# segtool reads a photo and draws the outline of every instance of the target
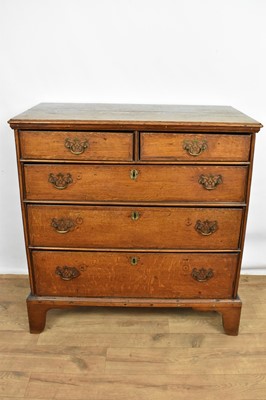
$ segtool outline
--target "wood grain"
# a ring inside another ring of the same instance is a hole
[[[147,307],[190,307],[204,312],[214,310],[221,314],[225,333],[237,336],[242,303],[237,294],[237,290],[244,240],[253,157],[255,133],[261,128],[261,124],[231,107],[81,104],[41,104],[9,121],[15,129],[21,200],[27,253],[31,284],[31,293],[27,299],[30,332],[37,333],[44,330],[47,310],[58,308],[67,309],[80,306]],[[60,265],[53,264],[57,250],[82,252],[82,258],[89,249],[92,259],[99,251],[103,252],[101,265],[68,265],[66,258],[58,259]],[[174,264],[184,251],[192,254],[205,261],[187,275],[183,266]],[[142,259],[131,274],[125,259],[133,250]],[[223,266],[218,257],[221,251],[227,259],[234,256],[234,260]],[[206,257],[209,253],[218,258],[215,267],[211,267]],[[17,329],[23,330],[23,316],[17,318]],[[112,262],[103,267],[106,255]],[[165,252],[167,261],[160,262]]]
[[[55,398],[61,400],[67,399],[71,400],[74,398],[80,400],[118,400],[126,398],[130,400],[175,400],[179,398],[186,400],[190,400],[196,397],[203,398],[207,400],[220,399],[226,396],[235,400],[263,400],[264,392],[266,387],[265,376],[262,374],[214,375],[210,372],[204,376],[199,374],[166,374],[164,371],[156,375],[150,375],[147,368],[147,371],[141,375],[114,374],[111,372],[101,376],[90,376],[89,374],[80,376],[70,374],[67,376],[61,373],[53,374],[48,374],[32,373],[26,394],[27,398],[38,399],[42,399],[44,394],[46,399]]]
[[[104,104],[42,103],[11,119],[9,122],[12,128],[39,128],[45,126],[51,128],[63,129],[70,126],[73,127],[87,128],[96,125],[103,128],[111,127],[114,129],[121,129],[126,127],[129,129],[137,129],[144,126],[151,128],[155,126],[170,130],[175,129],[190,128],[195,130],[228,131],[240,131],[244,132],[257,131],[263,126],[260,123],[237,110],[231,107],[225,106],[201,106],[179,105],[150,105],[128,104]]]
[[[219,136],[210,134],[206,135],[202,134],[196,134],[161,133],[148,132],[140,134],[140,160],[165,160],[169,161],[178,160],[195,162],[206,161],[248,161],[250,152],[250,143],[251,139],[250,135],[219,135]],[[187,142],[192,143],[190,142],[197,141],[201,143],[205,142],[207,148],[197,155],[192,155],[184,149],[184,144]]]
[[[142,254],[136,253],[60,252],[32,251],[36,288],[36,295],[55,296],[59,293],[63,296],[97,296],[132,297],[185,298],[231,298],[238,260],[238,254],[172,254],[154,253]],[[56,274],[57,267],[68,266],[75,269],[80,274],[76,278],[66,281]],[[192,276],[192,272],[195,267],[198,271],[202,268],[212,271],[213,277],[203,282],[196,281]],[[132,257],[135,261],[137,265],[132,265]]]
[[[5,370],[1,367],[6,364],[4,361],[2,365],[2,356],[0,352],[1,361],[0,372],[0,396],[1,400],[3,399],[2,394],[8,399],[17,397],[18,398],[23,398],[28,384],[29,383],[30,373],[26,371],[21,371],[18,369],[12,371],[12,367],[11,370]],[[10,360],[13,368],[14,362],[10,356]]]
[[[125,248],[149,248],[218,249],[238,249],[238,245],[242,214],[242,209],[208,208],[157,208],[132,207],[62,206],[42,206],[28,205],[28,218],[30,230],[30,244],[34,246],[94,247]],[[198,220],[218,221],[218,230],[207,237],[195,231],[195,225]],[[62,220],[62,219],[74,221],[74,227],[66,234],[58,233],[52,225],[52,219]],[[132,220],[132,215],[136,211],[140,215],[138,220]]]
[[[227,396],[236,400],[264,400],[266,389],[266,321],[265,314],[260,314],[257,304],[261,307],[266,307],[266,276],[242,276],[240,280],[240,290],[242,297],[250,300],[244,304],[240,328],[242,333],[236,338],[221,334],[223,330],[220,316],[216,312],[202,313],[190,310],[98,308],[50,311],[48,315],[47,328],[41,335],[29,335],[24,300],[28,287],[28,278],[24,276],[0,276],[0,317],[6,321],[7,325],[0,325],[0,355],[1,359],[0,376],[0,398],[8,400],[28,399],[35,400],[49,399],[106,400],[122,400],[126,397],[130,400],[148,399],[173,400],[180,397],[189,400],[199,396],[208,400],[221,399]],[[24,330],[18,330],[13,322],[21,313],[24,317]],[[9,292],[14,296],[7,301],[4,295]],[[255,303],[250,295],[256,291]],[[251,321],[254,328],[247,334]],[[4,370],[2,362],[9,368]]]
[[[39,201],[79,201],[94,202],[109,201],[146,202],[150,201],[164,202],[168,201],[175,202],[188,201],[201,202],[245,202],[245,197],[248,168],[244,166],[151,166],[144,165],[132,166],[89,165],[41,164],[26,164],[24,168],[25,174],[25,199]],[[56,176],[60,174],[71,174],[72,182],[63,190],[58,190],[49,180],[50,173]],[[202,176],[210,177],[221,176],[222,181],[213,189],[206,189],[199,181]],[[136,173],[136,179],[131,178],[132,173]]]
[[[106,370],[116,374],[126,373],[135,375],[142,374],[148,369],[150,374],[158,374],[158,369],[167,374],[207,374],[209,370],[212,370],[214,375],[219,374],[223,375],[225,370],[232,375],[237,374],[259,374],[261,370],[261,362],[265,360],[266,356],[266,349],[257,349],[257,351],[253,349],[234,350],[230,349],[217,350],[201,349],[200,355],[198,349],[145,349],[135,349],[126,348],[122,349],[109,349],[107,353]],[[228,361],[234,359],[233,363]],[[179,362],[181,357],[182,363]],[[247,364],[245,360],[249,361]]]
[[[61,132],[43,131],[21,131],[20,136],[21,156],[26,159],[30,159],[32,158],[58,160],[58,159],[67,160],[116,160],[131,161],[133,158],[133,133],[125,133],[121,132],[117,133],[113,132],[70,132],[66,131]],[[65,141],[68,139],[73,142],[76,138],[81,143],[87,142],[87,147],[83,153],[78,155],[74,154],[65,146]]]

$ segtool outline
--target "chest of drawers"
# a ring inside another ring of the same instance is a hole
[[[190,307],[201,311],[214,310],[221,313],[225,332],[237,336],[242,303],[237,294],[246,225],[254,148],[255,134],[261,128],[261,124],[231,107],[82,104],[48,104],[42,103],[8,121],[15,132],[22,209],[31,291],[27,301],[30,332],[39,334],[45,327],[46,313],[49,309],[85,306],[162,307]]]

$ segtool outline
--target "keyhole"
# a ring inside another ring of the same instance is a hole
[[[136,180],[139,173],[138,170],[134,169],[130,171],[130,176],[132,180]]]
[[[133,211],[131,214],[131,219],[134,221],[139,219],[140,215],[138,211]]]
[[[131,257],[130,262],[132,263],[130,264],[134,266],[138,264],[138,257]]]

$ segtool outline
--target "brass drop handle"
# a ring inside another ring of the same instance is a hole
[[[56,189],[62,190],[67,188],[69,184],[71,184],[73,181],[72,177],[70,173],[65,174],[61,173],[59,173],[56,175],[55,175],[52,173],[50,173],[48,178],[48,182],[52,184]]]
[[[138,220],[140,216],[140,213],[137,211],[132,211],[131,215],[131,219],[134,221]]]
[[[136,180],[139,174],[139,171],[135,169],[132,169],[130,172],[130,177],[132,180]]]
[[[76,226],[73,220],[69,219],[63,219],[65,218],[59,219],[53,218],[51,222],[51,226],[54,228],[57,233],[63,234],[67,233]]]
[[[130,258],[130,262],[132,266],[133,266],[137,265],[139,260],[138,257],[134,256]]]
[[[79,270],[78,269],[74,267],[64,266],[62,267],[58,266],[55,271],[55,274],[59,276],[62,280],[68,281],[73,279],[79,276],[80,274]]]
[[[211,175],[200,175],[198,182],[202,185],[204,189],[208,190],[212,190],[216,188],[217,186],[223,182],[223,180],[222,175],[215,175],[209,174]]]
[[[202,269],[193,268],[191,275],[193,279],[199,282],[205,282],[212,278],[214,275],[213,271],[210,267],[209,269],[201,268]]]
[[[187,153],[192,156],[199,156],[202,152],[208,148],[207,141],[205,140],[199,141],[198,139],[194,139],[189,141],[187,140],[186,139],[183,143],[183,149],[186,150]]]
[[[74,138],[72,141],[70,138],[66,138],[65,142],[65,146],[72,154],[77,155],[81,155],[88,147],[88,141],[86,140],[82,141],[77,138]]]
[[[212,221],[206,220],[204,221],[198,220],[195,225],[195,227],[194,227],[197,232],[204,236],[208,236],[216,232],[218,228],[218,225],[217,221]]]

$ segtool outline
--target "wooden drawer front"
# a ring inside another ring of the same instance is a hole
[[[52,164],[54,165],[37,164],[39,165],[25,165],[25,177],[26,199],[31,200],[94,201],[193,201],[222,201],[243,202],[245,198],[245,191],[247,176],[247,167],[217,166],[146,166],[142,165],[132,166],[63,165]]]
[[[20,131],[20,142],[22,158],[27,159],[49,159],[54,160],[58,159],[69,160],[118,160],[131,161],[133,158],[133,133],[89,132],[71,132],[33,131]]]
[[[233,286],[235,278],[238,258],[238,254],[206,254],[140,253],[72,252],[32,251],[33,260],[36,294],[50,296],[88,296],[137,297],[172,298],[228,298],[232,297]]]
[[[141,133],[141,160],[165,160],[172,161],[176,160],[189,161],[248,161],[250,152],[250,135],[231,135],[223,134],[219,135],[215,134],[186,134],[164,133],[145,133]]]
[[[28,205],[28,214],[30,245],[35,246],[101,248],[137,248],[210,249],[238,249],[239,236],[242,217],[242,209],[214,208],[135,207],[89,206],[48,206]]]

